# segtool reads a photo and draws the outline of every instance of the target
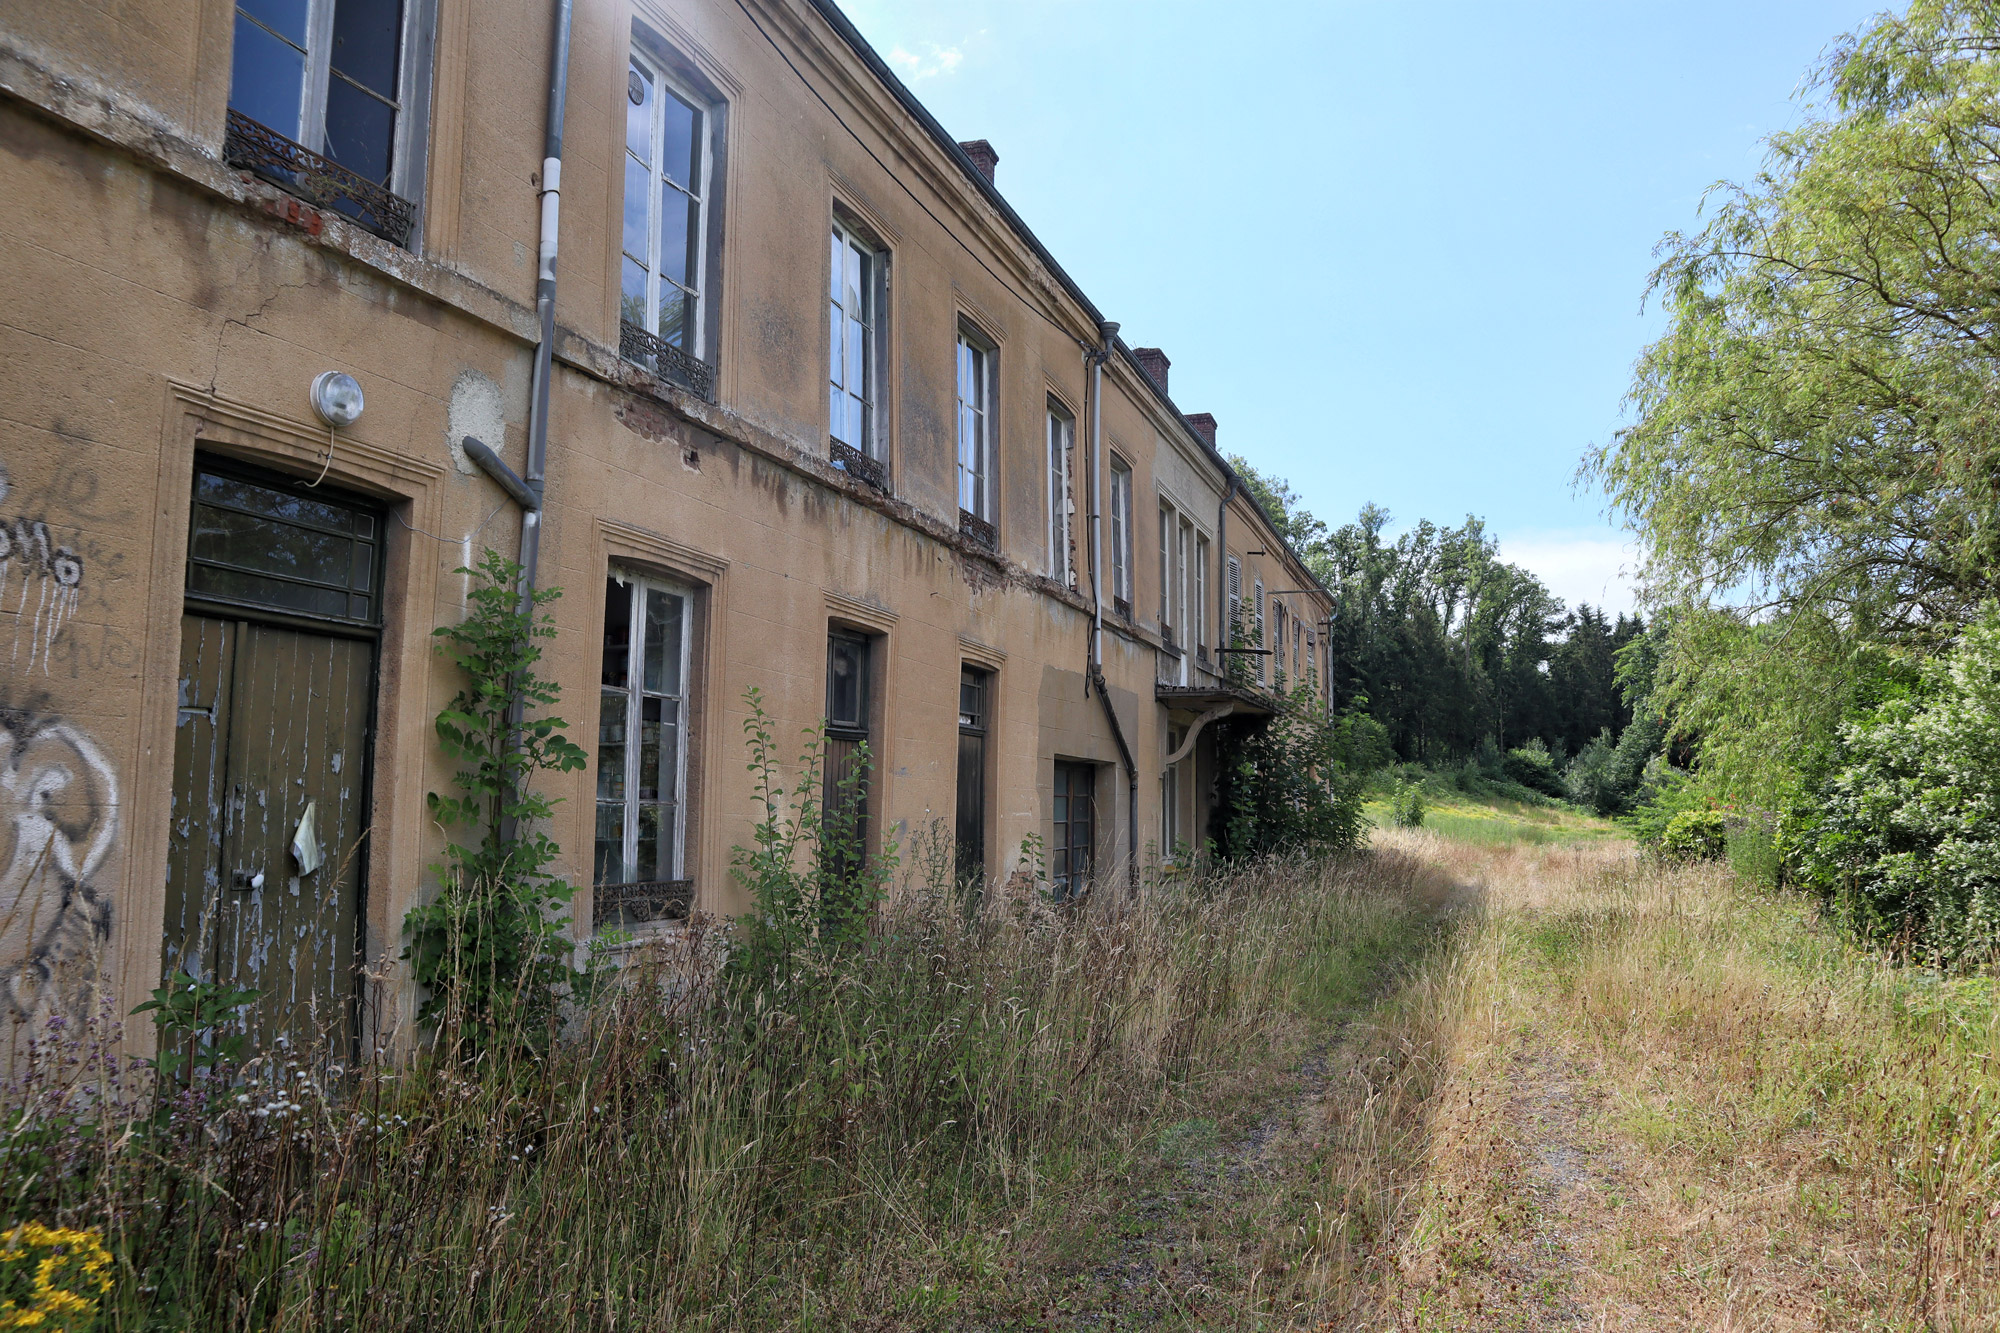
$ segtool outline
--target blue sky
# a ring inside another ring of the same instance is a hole
[[[1177,0],[842,0],[852,19],[957,138],[989,138],[1001,156],[996,181],[1016,209],[1131,343],[1165,348],[1178,405],[1217,416],[1221,446],[1291,481],[1319,516],[1341,523],[1370,500],[1388,507],[1396,523],[1483,516],[1504,550],[1567,599],[1628,606],[1626,538],[1572,479],[1583,452],[1616,430],[1633,360],[1660,323],[1639,307],[1654,245],[1667,230],[1694,226],[1706,187],[1755,172],[1764,135],[1797,121],[1796,89],[1828,44],[1882,7],[1831,0],[1681,0],[1677,3],[1211,3]]]

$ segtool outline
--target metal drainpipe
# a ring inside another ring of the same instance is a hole
[[[1232,469],[1228,475],[1226,489],[1218,507],[1217,532],[1217,547],[1223,563],[1218,570],[1218,631],[1223,649],[1233,648],[1233,628],[1228,619],[1228,557],[1226,541],[1226,513],[1228,504],[1238,489],[1238,478]],[[1226,681],[1227,673],[1221,669],[1228,665],[1228,652],[1218,652],[1216,666]]]
[[[1096,690],[1128,777],[1128,877],[1131,888],[1137,885],[1137,854],[1138,768],[1110,699],[1102,671],[1103,598],[1102,591],[1104,544],[1102,539],[1103,453],[1101,422],[1102,373],[1104,364],[1108,361],[1119,325],[1111,320],[1100,323],[1101,345],[1092,355],[1091,408],[1093,575],[1094,614],[1087,681]]]
[[[1104,564],[1104,547],[1102,529],[1102,482],[1101,411],[1102,371],[1119,328],[1116,322],[1106,321],[1100,324],[1101,346],[1090,353],[1092,366],[1090,443],[1091,453],[1091,510],[1090,514],[1094,615],[1088,655],[1088,666],[1095,668],[1101,665],[1101,639],[1103,624],[1103,605],[1102,588]]]
[[[525,476],[526,484],[539,497],[543,492],[546,474],[548,422],[554,336],[562,147],[574,0],[557,0],[553,66],[549,91],[540,194],[540,225],[536,298],[540,330],[533,366],[529,434]],[[543,510],[523,508],[520,548],[522,610],[531,613],[537,579]],[[517,696],[514,711],[517,721],[523,708]]]

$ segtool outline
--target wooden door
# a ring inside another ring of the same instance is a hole
[[[261,992],[243,1023],[259,1050],[278,1042],[346,1059],[352,1046],[367,815],[375,643],[366,623],[373,610],[374,554],[356,555],[356,538],[371,546],[380,531],[366,514],[348,514],[324,496],[291,504],[286,484],[226,479],[228,486],[198,487],[187,608],[183,621],[163,966],[168,976],[180,972]],[[342,612],[320,625],[298,608],[316,601]]]

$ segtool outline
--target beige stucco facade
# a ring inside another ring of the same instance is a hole
[[[563,588],[545,664],[579,744],[596,744],[608,576],[656,577],[690,595],[683,862],[699,910],[728,915],[748,905],[729,868],[756,815],[745,768],[744,691],[756,686],[787,741],[826,713],[829,628],[870,635],[878,836],[911,837],[956,819],[961,669],[990,671],[984,850],[990,878],[1013,876],[1024,838],[1051,839],[1058,760],[1095,766],[1097,873],[1160,852],[1167,745],[1207,707],[1219,654],[1181,656],[1162,637],[1158,505],[1209,544],[1202,609],[1175,637],[1219,648],[1228,555],[1310,629],[1328,605],[1203,437],[1121,343],[1103,367],[1100,435],[1089,429],[1097,313],[832,15],[803,0],[580,0],[575,15],[561,180],[561,231],[540,580]],[[235,18],[231,0],[134,0],[131,4],[10,6],[0,18],[0,216],[14,296],[0,316],[0,525],[0,803],[5,805],[0,951],[11,1013],[24,1023],[102,1003],[124,1014],[161,980],[171,842],[192,812],[176,802],[176,741],[191,711],[185,650],[191,492],[199,460],[236,460],[355,500],[382,516],[381,578],[367,753],[349,772],[366,787],[354,938],[369,1029],[407,1035],[416,993],[398,957],[404,914],[434,888],[439,839],[424,800],[452,779],[431,722],[459,686],[430,633],[464,616],[468,565],[485,547],[516,553],[521,511],[456,445],[473,434],[522,471],[530,423],[541,160],[554,5],[411,4],[404,55],[421,73],[416,232],[400,246],[223,161]],[[620,357],[620,278],[628,67],[635,45],[705,99],[710,139],[700,351],[715,377],[704,397]],[[831,461],[828,416],[828,238],[836,218],[865,232],[884,258],[876,406],[886,484],[878,488]],[[1137,774],[1136,838],[1118,737],[1087,684],[1093,620],[1090,484],[1092,444],[1131,468],[1130,615],[1105,598],[1101,669]],[[975,329],[991,356],[994,550],[959,521],[954,356],[963,329]],[[597,763],[548,779],[581,937],[591,929]],[[1049,405],[1075,418],[1077,577],[1051,578]],[[354,375],[368,404],[352,427],[331,431],[308,407],[307,386],[329,369]],[[1208,780],[1195,749],[1177,780],[1181,840],[1201,838]],[[277,867],[270,890],[315,891]]]

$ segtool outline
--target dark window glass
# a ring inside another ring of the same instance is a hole
[[[197,474],[190,535],[187,587],[191,594],[304,614],[364,622],[374,619],[375,518],[330,502],[300,497],[273,487],[206,472]]]
[[[295,45],[303,47],[307,41],[308,0],[239,0],[237,8]]]
[[[960,727],[984,729],[986,722],[986,691],[987,673],[973,668],[963,668],[960,689]]]
[[[696,179],[696,159],[700,114],[672,92],[663,92],[663,137],[661,165],[668,176],[683,187],[693,189]]]
[[[334,13],[331,67],[335,72],[392,101],[396,96],[402,22],[402,0],[338,0]]]
[[[607,687],[623,689],[628,685],[630,670],[631,616],[631,587],[615,578],[606,581],[601,684]]]
[[[395,109],[370,93],[336,76],[328,82],[324,155],[377,184],[387,184],[392,162]]]
[[[235,23],[230,106],[254,120],[293,140],[300,138],[301,96],[304,78],[305,54],[299,47],[279,38],[238,12]],[[302,20],[300,42],[304,41]]]
[[[827,693],[827,718],[829,727],[851,731],[865,730],[867,725],[867,640],[861,636],[836,633],[830,636]]]

